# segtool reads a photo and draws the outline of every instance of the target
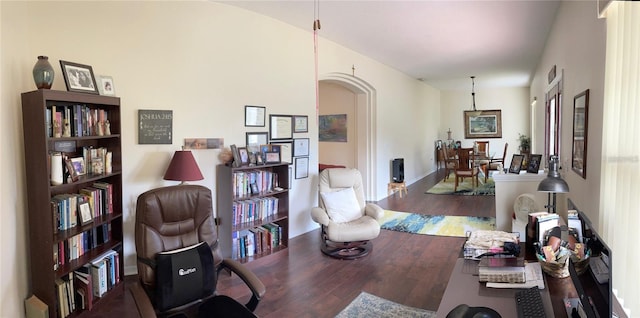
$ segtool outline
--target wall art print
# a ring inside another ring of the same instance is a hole
[[[337,114],[333,115],[319,115],[319,142],[347,142],[347,114]]]

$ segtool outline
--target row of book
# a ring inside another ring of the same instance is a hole
[[[233,179],[233,195],[236,197],[243,197],[263,193],[267,193],[273,191],[277,184],[278,177],[277,173],[265,170],[252,170],[248,171],[240,171],[234,172]]]
[[[60,318],[64,318],[76,311],[91,310],[96,299],[101,297],[120,282],[120,254],[114,250],[109,250],[78,269],[67,274],[62,277],[55,280],[56,290],[58,298],[58,314]]]
[[[255,255],[264,253],[283,244],[282,239],[282,227],[276,223],[270,223],[262,225],[262,226],[240,231],[233,233],[233,241],[232,258],[239,259]]]
[[[110,241],[112,236],[110,222],[102,225],[94,227],[87,231],[82,232],[67,239],[60,241],[53,245],[53,252],[54,270],[57,270],[61,266],[66,264],[82,256],[91,250],[101,245]]]
[[[106,147],[102,147],[96,148],[90,146],[88,147],[83,147],[83,157],[82,157],[86,167],[85,169],[85,173],[90,175],[94,175],[106,173],[110,173],[112,170],[112,153],[108,151]]]
[[[49,108],[45,108],[45,127],[48,137],[52,137],[56,138],[65,137],[100,136],[108,134],[105,125],[108,125],[108,112],[103,109],[93,109],[86,105],[77,104],[75,105],[67,105],[59,106],[53,105]]]
[[[263,197],[261,198],[255,198],[247,200],[238,201],[234,201],[232,207],[232,224],[236,225],[259,220],[263,220],[278,213],[278,205],[279,199],[276,197]]]
[[[95,218],[107,215],[113,213],[113,185],[105,182],[94,182],[92,186],[80,189],[78,194],[59,194],[54,196],[50,201],[53,218],[53,229],[54,233],[76,227],[78,224],[86,224],[90,222]]]

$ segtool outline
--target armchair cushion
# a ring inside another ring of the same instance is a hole
[[[343,223],[352,221],[362,217],[363,211],[357,199],[353,188],[346,188],[338,191],[321,192],[322,199],[327,210],[327,213],[332,221],[338,223]]]
[[[156,255],[156,306],[162,311],[175,307],[183,305],[195,300],[211,295],[215,291],[216,271],[214,268],[213,255],[210,248],[206,242],[200,242],[200,243],[171,251],[161,252]]]

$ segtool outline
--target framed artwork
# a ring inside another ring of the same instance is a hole
[[[85,163],[84,162],[84,158],[82,157],[76,157],[70,159],[72,164],[75,171],[78,176],[83,175],[86,173]]]
[[[511,164],[509,170],[510,173],[514,173],[519,174],[521,169],[522,163],[524,159],[524,155],[518,154],[514,154],[512,158]]]
[[[319,142],[347,142],[347,114],[338,114],[334,115],[319,115]]]
[[[259,152],[260,150],[260,145],[262,145],[267,144],[268,140],[268,133],[266,132],[246,132],[246,145],[251,151],[252,152]]]
[[[86,202],[79,204],[79,206],[81,223],[83,225],[90,223],[92,220],[92,215],[90,207],[90,203]]]
[[[255,106],[245,105],[245,127],[265,127],[265,119],[266,107],[262,106]]]
[[[542,156],[541,154],[533,154],[529,156],[527,171],[527,173],[533,173],[538,174]]]
[[[485,138],[502,138],[501,119],[501,110],[485,110],[483,111],[464,111],[465,139]]]
[[[307,178],[309,173],[308,174],[309,164],[309,158],[307,157],[297,157],[299,158],[295,158],[295,179],[298,179]]]
[[[271,150],[278,151],[280,152],[280,161],[283,162],[289,163],[293,163],[293,159],[292,161],[293,155],[293,146],[292,142],[271,142]]]
[[[309,156],[309,138],[297,138],[293,140],[293,157]]]
[[[303,133],[308,132],[308,116],[296,115],[297,116],[293,116],[293,132],[296,133]]]
[[[91,66],[60,60],[62,71],[66,86],[68,91],[95,94],[99,94],[94,74]]]
[[[280,152],[276,151],[269,151],[265,152],[265,162],[266,164],[275,163],[280,163]]]
[[[115,96],[115,87],[113,82],[113,78],[110,76],[99,75],[97,78],[97,84],[99,92],[100,95],[111,96]]]
[[[589,88],[574,97],[573,126],[572,160],[572,170],[579,174],[582,178],[586,179],[587,140],[588,115],[589,93]]]
[[[65,164],[70,177],[72,182],[75,182],[79,180],[79,177],[71,160],[67,157],[65,157]]]
[[[292,121],[293,117],[290,115],[270,115],[270,132],[271,140],[285,140],[292,139]]]
[[[138,112],[138,144],[172,144],[172,110],[146,110],[140,109]]]
[[[224,138],[185,138],[184,141],[184,146],[183,144],[184,149],[221,149],[224,145]]]

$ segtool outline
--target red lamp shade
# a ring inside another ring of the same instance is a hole
[[[164,180],[171,180],[184,182],[187,181],[192,181],[203,180],[204,178],[191,152],[182,150],[180,151],[176,151],[164,176]]]

